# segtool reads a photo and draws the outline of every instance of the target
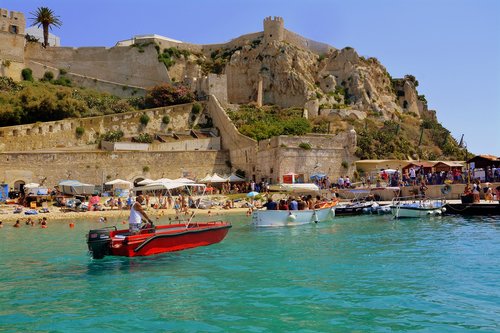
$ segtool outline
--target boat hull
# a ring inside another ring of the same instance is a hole
[[[335,214],[337,217],[340,216],[348,216],[359,215],[363,214],[367,212],[367,208],[371,210],[373,203],[354,203],[356,204],[338,205],[335,209]]]
[[[451,204],[449,203],[445,205],[446,210],[446,214],[454,215],[477,216],[496,216],[500,215],[500,203],[482,203],[478,204],[472,203],[463,203]]]
[[[223,240],[231,227],[231,224],[226,222],[208,222],[206,223],[193,223],[188,225],[180,224],[158,226],[153,230],[142,230],[140,234],[130,235],[128,230],[118,230],[109,232],[109,241],[107,244],[106,255],[131,257],[140,256],[146,256],[169,252],[177,251],[214,244]],[[90,244],[88,249],[92,252]]]
[[[395,218],[422,218],[432,216],[440,215],[444,212],[442,207],[429,208],[417,207],[391,206],[391,212]]]
[[[252,225],[259,227],[274,227],[293,226],[314,223],[323,222],[332,219],[335,215],[335,208],[333,207],[310,210],[296,210],[292,211],[286,210],[257,210],[252,213]]]

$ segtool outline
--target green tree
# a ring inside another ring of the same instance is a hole
[[[49,29],[52,29],[52,26],[59,27],[62,25],[62,21],[59,18],[59,16],[56,16],[52,10],[47,7],[40,7],[34,12],[30,13],[33,17],[29,18],[33,21],[31,26],[35,26],[39,27],[42,26],[43,30],[44,39],[43,46],[48,47]]]

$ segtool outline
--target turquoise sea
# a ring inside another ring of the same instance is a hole
[[[224,242],[215,245],[150,257],[126,259],[109,257],[99,261],[92,260],[87,254],[85,238],[88,229],[102,226],[96,221],[77,221],[74,230],[68,227],[69,221],[52,222],[47,229],[24,226],[20,229],[12,228],[9,222],[0,232],[0,332],[380,332],[500,332],[500,219],[442,217],[396,221],[387,215],[337,218],[333,222],[291,228],[255,229],[247,225],[249,218],[242,216],[224,217],[234,224]]]

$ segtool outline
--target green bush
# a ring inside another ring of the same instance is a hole
[[[153,108],[166,106],[178,104],[189,103],[194,101],[194,94],[185,86],[181,85],[177,85],[163,84],[154,87],[148,91],[144,99],[144,103],[145,107],[149,108]]]
[[[66,70],[62,68],[60,70],[59,68],[59,73],[60,75],[64,75],[67,74],[67,70]]]
[[[102,140],[112,142],[118,142],[122,139],[124,135],[123,131],[119,130],[112,130],[101,136]]]
[[[300,148],[307,150],[311,150],[312,148],[310,143],[305,142],[301,142],[299,145],[299,149]]]
[[[52,81],[53,84],[58,85],[70,87],[72,86],[72,83],[70,79],[65,77],[60,77],[59,79]]]
[[[46,81],[51,82],[54,78],[54,73],[50,71],[46,71],[43,76],[42,81]]]
[[[348,169],[348,162],[344,160],[344,161],[341,162],[341,166],[345,169]]]
[[[31,81],[32,83],[33,79],[32,70],[29,68],[24,68],[21,73],[23,80],[27,81]]]
[[[170,122],[170,117],[167,115],[166,115],[162,117],[162,123],[166,125],[168,125]]]
[[[145,114],[142,114],[140,118],[140,122],[143,126],[147,126],[150,120],[150,118],[147,114],[143,113]]]
[[[200,113],[202,108],[201,104],[197,103],[194,103],[192,107],[192,108],[191,112],[196,115]]]
[[[82,127],[76,127],[75,132],[77,137],[80,138],[82,137],[85,131],[86,130]]]
[[[146,133],[142,133],[135,137],[134,136],[134,141],[140,143],[151,143],[153,142],[153,138],[150,134]]]

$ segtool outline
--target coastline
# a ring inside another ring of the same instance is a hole
[[[0,214],[0,219],[4,224],[7,222],[14,222],[19,219],[21,223],[30,218],[36,223],[41,218],[46,217],[49,223],[52,221],[71,220],[75,220],[76,221],[84,219],[91,220],[97,220],[102,217],[109,219],[128,221],[129,214],[129,210],[112,210],[96,211],[74,212],[62,212],[59,207],[54,207],[47,213],[39,213],[35,215],[26,215],[23,213],[16,213],[11,212]],[[194,210],[196,216],[211,216],[209,217],[222,216],[232,214],[245,214],[248,210],[248,208],[239,208],[223,209],[219,207],[215,207],[211,209],[189,209],[190,215],[181,215],[187,219]],[[174,209],[151,209],[146,210],[146,212],[151,219],[157,219],[165,217],[174,219],[176,214]],[[3,207],[3,211],[5,211],[6,207]]]

